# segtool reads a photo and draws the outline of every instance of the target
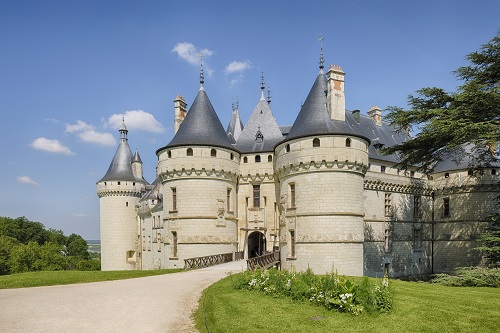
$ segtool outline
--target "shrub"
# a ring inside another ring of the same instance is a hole
[[[470,267],[463,267],[455,269],[455,275],[441,274],[436,274],[430,282],[450,286],[463,287],[467,286],[472,287],[500,287],[500,268],[492,268]]]
[[[363,279],[362,283],[358,285],[345,277],[333,272],[323,276],[314,275],[309,269],[305,272],[298,273],[294,271],[278,270],[274,269],[266,270],[247,271],[232,277],[233,288],[262,292],[270,296],[278,298],[289,298],[295,301],[307,302],[333,310],[357,315],[363,312],[389,312],[392,308],[392,294],[389,287],[389,280],[385,277],[380,284],[376,284],[367,278]]]

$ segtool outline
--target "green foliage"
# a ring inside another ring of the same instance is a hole
[[[233,277],[233,285],[235,289],[243,289],[262,292],[274,298],[289,298],[295,301],[306,302],[332,310],[349,313],[357,315],[363,312],[389,312],[392,307],[392,298],[387,277],[380,285],[376,285],[368,280],[364,281],[359,285],[348,279],[333,272],[323,276],[314,275],[311,270],[299,273],[293,271],[270,269],[266,270],[247,271]]]
[[[417,127],[421,132],[415,137],[399,145],[384,148],[383,152],[387,154],[398,153],[402,159],[400,166],[419,165],[423,171],[428,171],[443,157],[459,158],[466,154],[473,154],[476,158],[478,165],[487,165],[494,160],[495,156],[491,152],[495,150],[500,139],[500,30],[495,37],[488,43],[482,46],[480,50],[469,54],[465,57],[471,64],[457,69],[454,73],[463,83],[455,92],[449,93],[440,88],[432,87],[418,90],[416,95],[409,95],[408,102],[410,109],[406,110],[399,107],[389,107],[388,119],[394,125],[402,130],[410,130]],[[471,144],[479,149],[468,153],[462,148],[466,144]]]
[[[495,213],[488,217],[488,225],[485,231],[481,233],[477,240],[480,246],[475,249],[482,252],[484,257],[487,261],[488,267],[500,267],[500,213]]]
[[[460,287],[500,287],[500,268],[492,268],[470,267],[463,267],[455,270],[455,275],[441,274],[436,274],[430,282],[440,284],[447,286]]]
[[[42,223],[29,221],[24,217],[20,217],[15,219],[4,217],[0,217],[0,275],[23,272],[47,270],[100,270],[100,259],[99,254],[94,255],[92,258],[88,251],[88,246],[86,241],[79,235],[73,234],[67,238],[61,230],[49,229],[47,231]]]

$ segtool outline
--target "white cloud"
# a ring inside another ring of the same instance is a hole
[[[93,126],[84,122],[80,120],[78,120],[76,124],[66,124],[66,127],[65,132],[67,133],[71,133],[84,131],[93,130],[94,128]]]
[[[70,215],[77,218],[82,218],[87,217],[87,215],[83,213],[71,213]]]
[[[226,65],[225,72],[228,74],[230,74],[238,72],[242,72],[244,71],[252,68],[252,65],[250,61],[249,60],[245,60],[243,61],[235,61],[231,62],[227,67]]]
[[[53,139],[48,139],[44,137],[40,137],[40,138],[35,139],[30,145],[32,148],[43,151],[60,154],[69,155],[75,155],[75,153],[73,152],[67,147],[63,144],[57,140]]]
[[[27,184],[36,186],[40,185],[29,177],[27,176],[20,176],[18,177],[17,178],[17,182],[25,184]]]
[[[110,127],[116,129],[120,129],[122,122],[122,117],[124,117],[125,124],[128,130],[140,130],[148,132],[157,133],[161,133],[165,132],[164,126],[151,114],[142,110],[130,110],[132,111],[127,111],[123,114],[114,114],[110,116],[105,124],[105,127]]]
[[[229,84],[230,88],[232,88],[237,85],[243,82],[244,82],[244,76],[241,74],[240,74],[235,77],[231,79]]]
[[[83,142],[90,143],[107,146],[112,146],[116,145],[116,141],[113,135],[109,133],[105,132],[98,132],[94,130],[88,130],[78,133],[78,136]]]
[[[109,133],[105,132],[100,132],[96,131],[94,126],[83,121],[79,120],[74,124],[66,124],[65,132],[75,134],[83,142],[101,145],[108,146],[112,146],[116,145],[116,141],[113,135]]]
[[[202,54],[204,60],[214,54],[214,51],[207,49],[199,49],[194,45],[190,43],[186,42],[181,42],[176,44],[172,50],[174,52],[182,59],[193,65],[200,65],[200,59],[199,54]],[[212,77],[214,71],[203,61],[203,65],[204,71],[208,77]]]

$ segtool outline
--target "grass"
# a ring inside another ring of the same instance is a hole
[[[149,270],[113,271],[45,271],[21,273],[0,276],[0,289],[22,288],[44,286],[94,282],[126,279],[157,275],[177,272],[182,269],[165,269],[161,270]]]
[[[260,293],[233,289],[231,275],[205,290],[201,299],[199,308],[195,315],[196,325],[200,332],[206,332],[205,319],[210,332],[306,332],[310,333],[319,332],[429,332],[443,333],[476,332],[498,332],[500,324],[500,289],[479,287],[450,287],[419,282],[391,281],[395,295],[393,311],[389,314],[352,316],[348,314],[329,311],[325,309],[305,303],[298,303],[283,299],[275,299]]]

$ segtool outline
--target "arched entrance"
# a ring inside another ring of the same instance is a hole
[[[264,234],[260,232],[256,231],[253,231],[248,237],[248,258],[251,258],[259,256],[265,254],[266,250],[266,239]]]

